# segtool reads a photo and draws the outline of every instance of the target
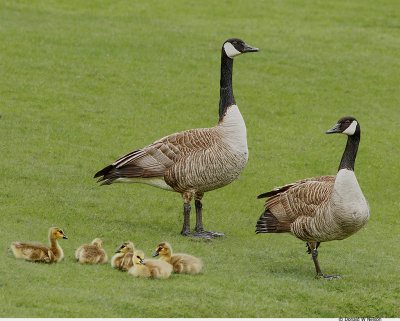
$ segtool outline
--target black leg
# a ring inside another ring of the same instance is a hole
[[[202,232],[198,233],[191,233],[190,230],[190,215],[191,207],[189,203],[184,203],[184,220],[183,227],[181,233],[182,235],[192,237],[203,238],[207,238],[207,239],[211,238],[210,236],[203,233]],[[196,215],[197,213],[197,208],[196,210]]]
[[[338,275],[324,275],[321,270],[319,265],[318,258],[318,252],[316,248],[311,251],[312,257],[315,265],[317,276],[316,274],[315,278],[319,278],[321,277],[325,279],[330,280],[336,278],[340,278],[340,276]]]
[[[181,234],[187,236],[191,235],[190,230],[190,215],[191,207],[189,203],[184,203],[184,211],[183,216],[184,214],[184,220],[182,229]]]
[[[195,230],[196,232],[200,232],[204,231],[202,220],[202,204],[200,200],[195,200],[196,216],[196,223]]]
[[[182,235],[192,237],[208,239],[214,238],[220,236],[225,236],[225,234],[223,233],[205,231],[203,227],[202,218],[202,205],[200,200],[195,200],[196,216],[196,224],[195,229],[196,233],[190,233],[190,215],[191,207],[189,203],[184,203],[184,220],[183,227],[181,233]]]
[[[223,233],[217,232],[213,232],[205,231],[203,227],[202,216],[202,204],[200,200],[195,200],[196,216],[196,223],[195,230],[197,235],[204,235],[204,237],[209,238],[213,238],[221,236],[227,236]]]

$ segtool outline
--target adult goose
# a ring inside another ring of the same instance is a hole
[[[360,140],[360,125],[354,117],[342,117],[334,127],[326,132],[327,134],[340,133],[348,135],[347,144],[340,163],[338,172],[336,176],[323,176],[305,179],[275,189],[269,192],[259,195],[258,198],[270,197],[266,200],[265,210],[259,219],[256,226],[256,233],[278,233],[289,232],[301,240],[307,242],[308,253],[312,255],[317,274],[315,278],[322,277],[326,279],[341,278],[337,275],[324,275],[319,267],[317,247],[322,242],[345,239],[359,230],[365,225],[370,216],[369,205],[360,188],[354,173],[354,164]]]
[[[217,189],[230,183],[236,179],[248,161],[248,150],[245,124],[234,98],[232,84],[233,58],[244,53],[258,51],[258,48],[253,48],[240,39],[233,38],[225,41],[222,47],[219,113],[219,121],[217,125],[211,128],[193,129],[169,135],[151,144],[123,156],[110,165],[96,173],[94,177],[100,177],[98,181],[102,181],[101,186],[119,182],[128,183],[145,183],[163,189],[181,193],[184,203],[184,220],[181,235],[208,238],[225,235],[222,233],[205,231],[202,222],[202,205],[201,200],[205,192]],[[190,231],[190,201],[195,198],[196,218],[195,232]]]

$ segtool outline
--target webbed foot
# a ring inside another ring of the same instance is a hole
[[[320,275],[318,273],[315,277],[316,279],[323,278],[326,280],[339,279],[341,279],[341,276],[339,275],[322,275],[324,274]]]
[[[217,232],[213,232],[202,230],[194,233],[186,232],[182,232],[181,234],[185,236],[192,237],[207,239],[209,239],[219,237],[223,237],[227,236],[223,233]]]

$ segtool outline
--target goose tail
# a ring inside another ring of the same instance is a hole
[[[109,165],[104,168],[96,173],[94,176],[94,178],[100,177],[99,178],[97,182],[103,182],[99,185],[110,185],[116,179],[118,175],[116,175],[115,171],[116,167],[113,165]]]
[[[290,232],[290,222],[281,222],[271,213],[269,209],[266,209],[264,213],[262,214],[257,222],[256,227],[256,232],[257,234],[262,233],[279,233]]]

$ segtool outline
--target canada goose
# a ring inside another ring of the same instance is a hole
[[[102,247],[103,246],[103,242],[100,238],[96,238],[89,244],[85,244],[81,246],[76,250],[75,255],[76,259],[81,263],[95,264],[102,263],[106,262],[108,258],[107,255],[105,251]]]
[[[137,277],[143,277],[160,278],[165,279],[169,277],[172,271],[172,265],[162,260],[149,259],[145,259],[143,251],[138,250],[134,252],[133,261],[133,266],[127,272]]]
[[[11,248],[16,258],[19,258],[35,262],[44,262],[48,263],[57,262],[61,261],[64,256],[63,251],[59,245],[56,239],[66,239],[68,238],[60,228],[56,227],[49,228],[49,235],[48,235],[50,246],[44,244],[33,242],[32,243],[14,242],[11,244]]]
[[[204,231],[202,220],[202,205],[201,200],[205,192],[217,189],[230,183],[237,178],[247,162],[248,154],[246,127],[233,95],[232,82],[233,58],[243,53],[259,51],[240,40],[236,38],[226,40],[222,46],[219,113],[219,121],[217,125],[211,128],[192,129],[167,136],[156,141],[152,144],[136,150],[123,156],[110,165],[96,173],[94,177],[100,177],[98,181],[103,181],[101,185],[108,185],[115,182],[132,183],[143,183],[167,190],[181,193],[184,203],[184,221],[181,235],[207,238],[225,235],[221,233]],[[190,201],[195,198],[196,218],[195,234],[190,232]]]
[[[122,243],[122,245],[114,252],[116,253],[113,257],[111,261],[112,268],[113,267],[119,269],[123,271],[127,271],[129,268],[133,266],[133,262],[134,244],[130,241],[129,241]]]
[[[198,274],[201,269],[203,264],[201,260],[189,254],[181,253],[172,254],[172,248],[170,244],[166,242],[161,242],[163,243],[159,243],[153,256],[161,255],[161,259],[167,262],[173,266],[173,270],[175,273],[179,273]]]
[[[258,221],[256,227],[256,233],[275,233],[290,232],[299,239],[307,242],[308,253],[312,255],[318,277],[324,277],[325,279],[340,278],[336,275],[329,276],[322,273],[319,265],[317,248],[321,242],[345,239],[359,230],[365,225],[370,216],[369,205],[360,188],[354,173],[354,165],[360,139],[360,125],[354,117],[342,117],[332,129],[328,130],[325,134],[340,133],[348,135],[347,144],[342,157],[338,171],[337,176],[323,176],[305,179],[275,189],[269,192],[259,195],[258,198],[269,197],[266,201],[265,210]]]

